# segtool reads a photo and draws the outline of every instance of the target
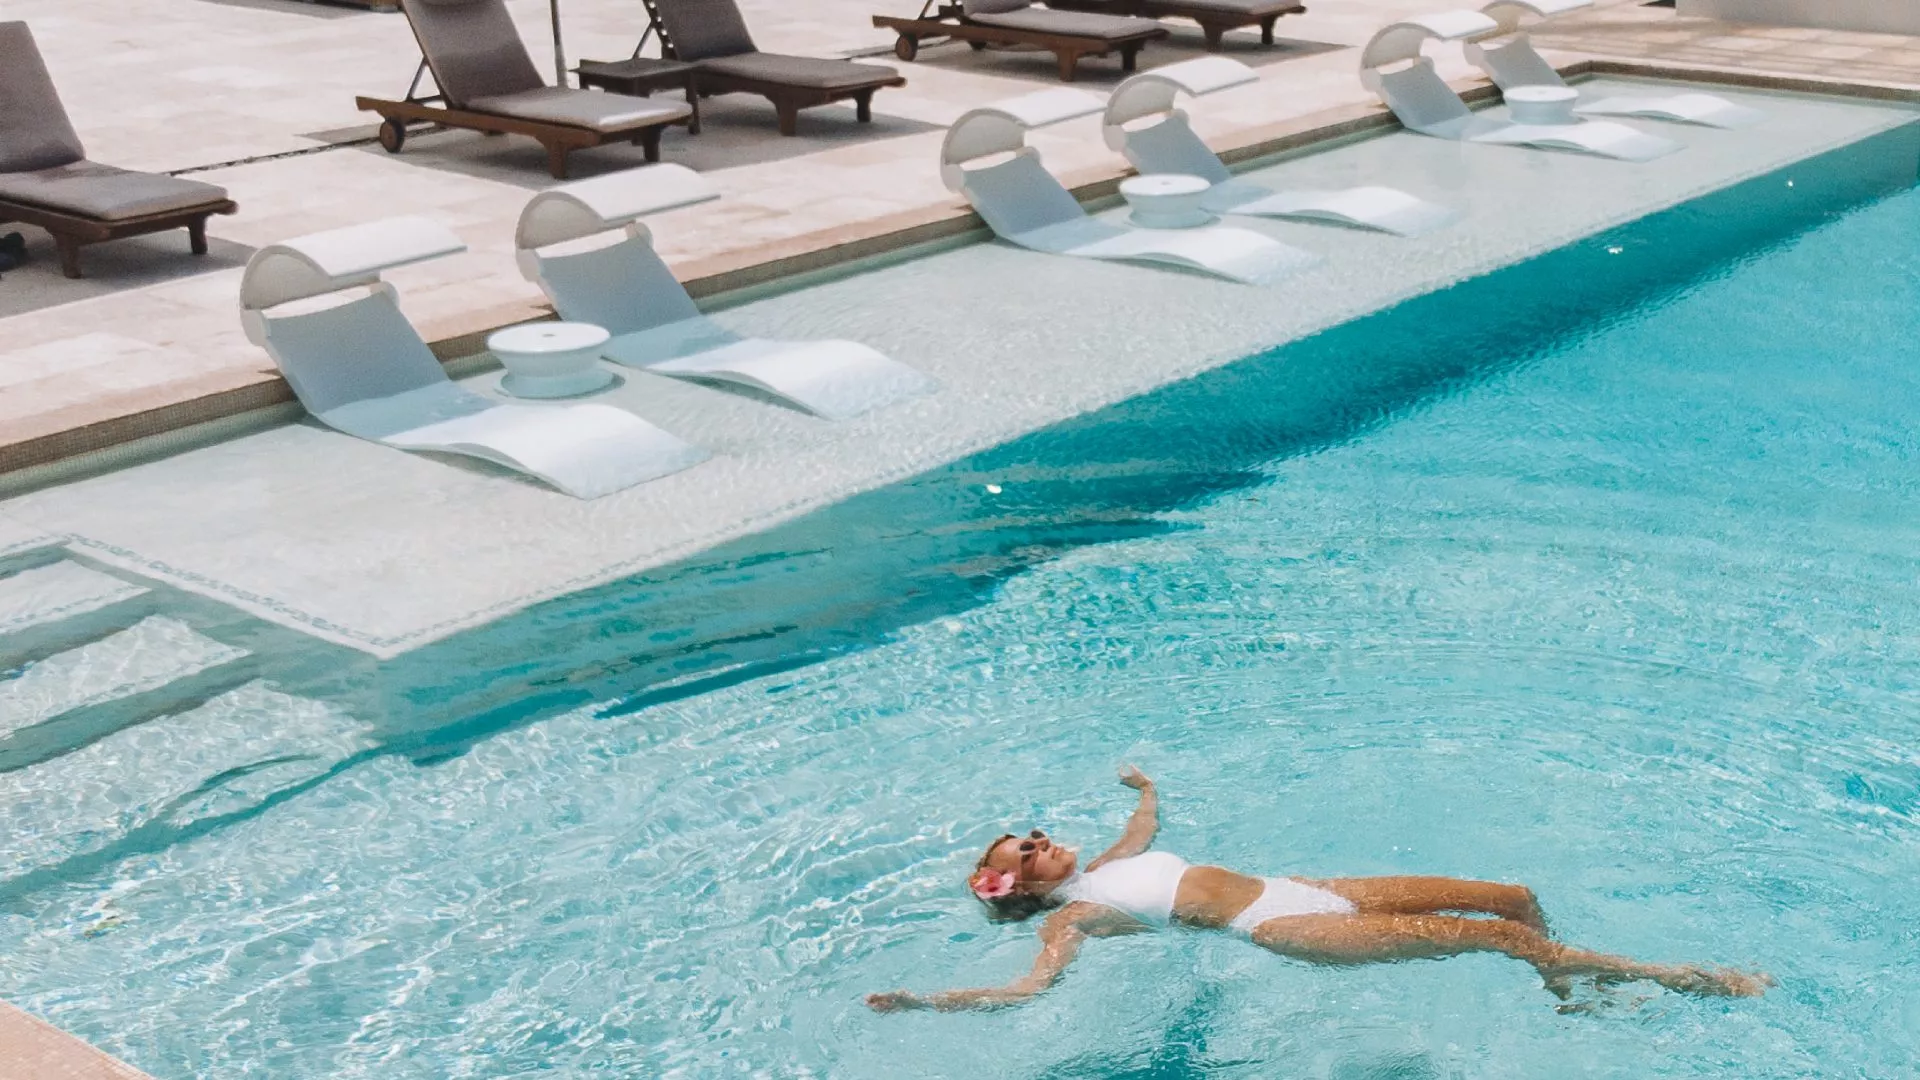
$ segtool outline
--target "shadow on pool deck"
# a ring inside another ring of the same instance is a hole
[[[81,255],[82,279],[64,278],[53,237],[37,227],[17,224],[0,227],[0,234],[18,230],[27,240],[28,262],[0,276],[0,319],[29,312],[244,266],[254,249],[246,245],[210,236],[206,256],[191,255],[185,230],[181,229],[84,246]]]

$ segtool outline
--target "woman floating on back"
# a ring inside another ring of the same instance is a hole
[[[870,994],[866,1002],[877,1011],[929,1008],[947,1011],[1017,1005],[1049,987],[1067,967],[1085,939],[1144,931],[1176,922],[1192,928],[1233,931],[1280,955],[1322,964],[1353,964],[1443,957],[1472,952],[1499,952],[1531,964],[1556,996],[1568,998],[1576,977],[1591,977],[1603,984],[1645,978],[1675,991],[1714,996],[1758,996],[1772,980],[1764,975],[1692,966],[1654,965],[1570,947],[1552,939],[1533,891],[1523,886],[1435,877],[1313,879],[1247,876],[1221,867],[1190,865],[1174,854],[1147,850],[1158,828],[1156,789],[1147,777],[1131,767],[1122,771],[1121,782],[1141,792],[1140,801],[1119,840],[1081,872],[1075,852],[1034,829],[1024,838],[1008,834],[988,845],[968,883],[994,919],[1021,919],[1047,910],[1039,931],[1042,950],[1031,971],[1003,987],[921,993],[898,991]]]

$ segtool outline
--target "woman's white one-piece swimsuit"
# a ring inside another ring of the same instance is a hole
[[[1166,852],[1149,851],[1140,855],[1113,860],[1089,872],[1075,874],[1055,889],[1055,894],[1068,902],[1085,901],[1116,909],[1150,926],[1165,926],[1169,922],[1178,888],[1189,864],[1179,856]],[[1350,901],[1328,890],[1286,877],[1265,877],[1263,893],[1229,923],[1231,929],[1250,935],[1256,926],[1270,919],[1309,914],[1352,914],[1356,909]]]

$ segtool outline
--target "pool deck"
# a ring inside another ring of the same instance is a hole
[[[1301,189],[1349,186],[1390,174],[1400,188],[1461,212],[1457,225],[1415,239],[1295,222],[1235,218],[1232,223],[1319,256],[1319,266],[1258,286],[1163,269],[1044,256],[996,243],[967,243],[871,272],[819,282],[724,309],[715,318],[746,336],[858,339],[936,379],[940,391],[833,424],[762,400],[633,371],[602,398],[714,452],[707,463],[588,502],[488,466],[396,451],[305,423],[287,424],[0,503],[0,516],[39,529],[78,556],[211,597],[259,617],[380,656],[395,655],[552,598],[642,571],[1206,370],[1914,119],[1913,107],[1722,89],[1767,111],[1765,125],[1742,132],[1662,124],[1681,152],[1643,165],[1518,148],[1465,145],[1394,130],[1284,159],[1245,175],[1273,186]],[[1087,117],[1032,138],[1043,154],[1098,141],[1098,118]],[[999,475],[955,491],[956,502],[992,513],[986,485],[1019,482]],[[484,393],[498,378],[485,371],[468,378]]]
[[[178,233],[88,248],[86,280],[61,279],[45,234],[25,227],[35,261],[0,282],[0,494],[67,475],[46,465],[146,438],[145,452],[166,452],[224,433],[191,425],[246,414],[257,427],[299,415],[267,358],[242,337],[234,309],[240,265],[257,245],[388,214],[425,213],[443,220],[470,244],[466,255],[394,274],[413,316],[445,359],[478,352],[481,332],[548,313],[537,293],[512,267],[511,227],[528,195],[550,184],[531,141],[454,132],[416,136],[397,158],[369,144],[373,118],[352,108],[355,93],[399,93],[417,54],[400,16],[280,0],[17,0],[8,15],[29,20],[93,158],[130,167],[176,171],[229,187],[242,212],[212,221],[213,252],[203,260],[184,257]],[[879,55],[908,75],[910,85],[880,94],[873,126],[855,125],[844,107],[807,111],[798,138],[778,138],[764,102],[735,97],[708,100],[704,134],[668,133],[663,158],[705,171],[725,196],[720,204],[660,217],[663,253],[699,295],[736,285],[755,268],[841,253],[907,228],[966,219],[965,207],[941,186],[933,163],[944,126],[973,104],[1057,84],[1048,57],[929,47],[913,65],[892,61],[889,34],[870,27],[868,0],[748,1],[744,6],[763,46],[821,55]],[[1604,2],[1534,35],[1558,64],[1605,57],[1708,71],[1838,80],[1905,90],[1920,88],[1920,38],[1713,23],[1629,2]],[[1265,93],[1237,92],[1209,102],[1197,125],[1216,149],[1256,144],[1340,118],[1381,113],[1354,76],[1355,47],[1390,19],[1436,8],[1435,0],[1348,0],[1281,21],[1279,46],[1264,50],[1246,31],[1229,35],[1227,53],[1257,67]],[[639,9],[629,0],[568,0],[566,14],[570,57],[618,57],[631,50]],[[1050,146],[1050,164],[1073,184],[1112,181],[1124,164],[1096,140]],[[1142,54],[1144,67],[1202,55],[1197,30],[1183,26]],[[638,165],[638,149],[615,147],[575,154],[577,177]],[[511,0],[536,59],[544,62],[545,3]],[[1081,84],[1098,93],[1120,79],[1115,62],[1086,61]],[[1454,81],[1479,82],[1457,57],[1442,69]],[[97,60],[110,42],[114,63]]]
[[[259,616],[385,657],[544,599],[646,568],[1473,273],[1478,273],[1864,133],[1872,123],[1830,133],[1803,117],[1794,137],[1751,153],[1704,129],[1651,125],[1689,146],[1687,173],[1518,149],[1492,159],[1411,135],[1386,135],[1281,166],[1291,178],[1353,184],[1411,164],[1403,187],[1468,211],[1459,229],[1412,242],[1288,223],[1239,223],[1327,256],[1327,265],[1275,288],[1267,316],[1248,322],[1243,287],[1178,274],[1031,256],[984,244],[934,257],[974,273],[1044,280],[1053,340],[1015,339],[969,315],[1003,300],[957,292],[929,306],[946,281],[887,296],[846,280],[728,308],[721,317],[746,333],[858,337],[942,380],[943,393],[837,426],[734,395],[638,375],[608,398],[716,451],[712,463],[586,504],[497,471],[381,449],[306,424],[265,355],[243,339],[236,314],[239,267],[255,245],[398,212],[432,214],[463,236],[467,254],[390,273],[414,322],[469,376],[485,330],[550,314],[511,259],[511,227],[528,196],[551,183],[531,142],[454,132],[416,137],[398,157],[365,143],[372,129],[351,95],[402,83],[416,54],[399,16],[272,0],[21,0],[94,158],[186,173],[229,186],[243,213],[213,222],[214,252],[206,261],[181,257],[177,235],[90,248],[87,280],[60,279],[47,252],[0,282],[0,493],[29,492],[0,504],[0,556],[51,545],[214,597]],[[663,156],[707,172],[724,199],[652,219],[660,249],[702,296],[916,238],[963,235],[978,223],[936,176],[941,129],[972,104],[1058,84],[1048,58],[937,47],[903,69],[911,85],[881,94],[871,128],[830,107],[803,114],[800,138],[780,139],[759,100],[710,99],[703,135],[669,134]],[[1559,21],[1534,37],[1563,69],[1620,63],[1766,85],[1836,85],[1909,102],[1920,89],[1920,39],[1713,23],[1615,2]],[[1256,66],[1261,80],[1193,107],[1195,126],[1215,149],[1256,148],[1387,120],[1355,78],[1356,46],[1391,18],[1433,9],[1432,0],[1364,0],[1282,21],[1275,50],[1231,38],[1227,53]],[[763,45],[827,55],[865,55],[888,44],[853,0],[745,4]],[[1035,135],[1052,171],[1086,191],[1109,189],[1126,168],[1084,120]],[[636,12],[629,0],[571,0],[570,56],[617,57],[631,48]],[[1165,310],[1221,314],[1206,331],[1157,351],[1131,344],[1154,335]],[[637,165],[637,151],[614,147],[575,155],[579,177]],[[1182,29],[1144,54],[1148,66],[1201,54],[1197,31]],[[1156,273],[1158,311],[1114,303],[1112,295]],[[529,42],[542,42],[545,3],[511,0]],[[95,79],[71,78],[111,39],[129,43]],[[1083,84],[1097,92],[1118,81],[1117,64],[1090,61]],[[1441,72],[1471,93],[1486,87],[1456,56]],[[1569,214],[1555,196],[1578,188],[1592,198]],[[1040,314],[1030,292],[1005,306]],[[221,504],[218,516],[181,510]]]

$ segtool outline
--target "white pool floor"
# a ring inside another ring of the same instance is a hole
[[[1737,132],[1636,120],[1634,125],[1684,143],[1682,152],[1643,165],[1519,148],[1462,145],[1399,132],[1284,161],[1247,175],[1276,188],[1390,184],[1463,212],[1461,223],[1418,240],[1298,223],[1238,218],[1232,222],[1324,256],[1321,265],[1263,287],[1159,269],[1046,256],[991,242],[973,245],[730,308],[717,317],[740,332],[784,338],[841,337],[863,341],[939,379],[942,391],[854,420],[832,424],[760,400],[635,372],[603,397],[713,451],[712,461],[637,488],[586,503],[486,466],[403,453],[301,422],[0,503],[0,554],[51,545],[210,597],[283,625],[385,657],[552,597],[639,571],[1046,426],[1914,119],[1906,107],[1714,89],[1769,113],[1760,126]],[[1095,117],[1035,135],[1035,147],[1099,138]],[[469,380],[491,391],[498,372]],[[1627,81],[1593,80],[1590,93]]]

